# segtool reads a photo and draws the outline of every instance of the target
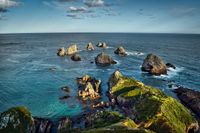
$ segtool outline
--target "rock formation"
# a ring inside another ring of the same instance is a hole
[[[97,45],[97,47],[103,48],[107,48],[107,44],[104,42],[99,42]]]
[[[117,48],[114,52],[116,54],[121,56],[125,56],[126,54],[126,52],[124,48],[122,47]]]
[[[57,55],[60,56],[65,56],[65,48],[63,47],[59,49],[58,50]]]
[[[90,50],[94,50],[94,49],[93,45],[90,41],[87,45],[86,49],[92,51]]]
[[[71,60],[76,61],[81,61],[81,58],[79,54],[75,54],[71,56]]]
[[[66,55],[72,55],[76,53],[77,51],[78,53],[78,49],[76,44],[73,44],[67,48],[66,51]]]
[[[175,65],[171,63],[168,63],[166,64],[167,68],[171,68],[176,69],[176,66]]]
[[[142,65],[142,66],[141,70],[147,72],[148,72],[153,75],[156,75],[167,74],[167,68],[162,59],[159,57],[153,54],[149,54],[145,59]]]
[[[116,64],[117,62],[113,60],[110,56],[104,53],[101,53],[98,55],[97,56],[95,59],[95,63],[98,65],[104,66],[108,66],[112,64]]]

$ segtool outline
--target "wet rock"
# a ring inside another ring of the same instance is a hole
[[[65,48],[63,47],[59,49],[58,50],[57,55],[60,56],[65,56]]]
[[[71,56],[71,59],[74,61],[81,61],[81,59],[80,55],[76,54],[75,54]]]
[[[182,87],[179,87],[173,91],[177,94],[178,97],[181,101],[185,105],[190,109],[200,118],[200,92],[186,88]]]
[[[167,68],[162,59],[159,57],[153,54],[149,54],[145,59],[142,65],[142,66],[141,70],[147,72],[148,72],[153,75],[156,75],[167,74]]]
[[[63,100],[70,98],[70,96],[68,95],[64,95],[66,96],[63,96],[58,99]]]
[[[107,44],[104,42],[99,42],[97,45],[97,47],[103,48],[107,48]]]
[[[93,44],[90,42],[89,44],[88,42],[86,49],[90,51],[93,50],[94,50]]]
[[[77,51],[78,53],[78,49],[76,44],[73,44],[67,48],[66,51],[66,55],[72,55],[76,53]]]
[[[69,86],[65,86],[60,89],[66,92],[66,93],[70,93],[71,90]]]
[[[127,55],[125,49],[122,47],[117,48],[114,52],[114,53],[118,55],[123,56]]]
[[[22,107],[13,107],[15,108],[11,108],[4,112],[0,114],[0,132],[3,133],[26,133],[35,132],[35,130],[34,121],[30,113],[27,109],[28,108]]]
[[[71,129],[72,131],[73,124],[71,119],[67,118],[61,118],[63,119],[59,120],[59,122],[57,130],[58,133],[68,132],[72,132]]]
[[[175,65],[171,63],[168,63],[166,64],[167,68],[171,68],[176,69],[176,66]]]
[[[54,126],[53,122],[47,119],[40,118],[36,118],[35,116],[34,121],[35,121],[36,133],[52,133],[53,127]]]
[[[96,59],[95,57],[95,62],[97,65],[104,66],[108,66],[112,64],[116,64],[117,62],[113,60],[110,56],[104,53],[99,53],[101,54],[97,55]]]
[[[78,88],[79,86],[78,96],[83,98],[84,100],[88,98],[92,99],[96,99],[100,97],[100,88],[101,80],[97,80],[94,78],[92,78],[88,75],[86,75],[81,78],[77,78]]]

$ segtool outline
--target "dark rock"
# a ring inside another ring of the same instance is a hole
[[[72,121],[68,118],[62,118],[63,119],[59,120],[59,123],[57,131],[58,133],[65,132],[71,132],[71,130],[73,125]]]
[[[182,87],[180,87],[174,90],[174,91],[177,95],[180,100],[189,108],[200,118],[200,92],[186,88]]]
[[[174,64],[168,63],[166,64],[167,68],[171,68],[176,69],[176,66]]]
[[[40,118],[36,118],[35,116],[34,120],[36,131],[36,133],[51,133],[53,129],[54,124],[53,123],[51,120]]]
[[[147,72],[148,72],[153,75],[156,75],[167,74],[167,68],[162,59],[159,57],[153,54],[149,54],[145,59],[142,65],[142,66],[141,70]]]
[[[81,59],[80,55],[76,54],[75,54],[71,56],[71,59],[74,61],[81,61]]]
[[[70,87],[66,86],[65,86],[60,89],[66,92],[66,93],[70,93],[71,90]]]
[[[62,100],[70,98],[70,96],[68,95],[66,95],[61,97],[58,99]]]
[[[99,42],[97,45],[97,47],[103,48],[107,48],[107,44],[104,42]]]
[[[117,48],[114,52],[116,54],[120,55],[121,56],[125,56],[126,54],[126,52],[124,48],[122,47]]]
[[[110,56],[104,53],[101,53],[98,55],[97,56],[95,59],[95,63],[98,65],[104,66],[108,66],[112,64],[116,64],[117,62],[113,60]]]

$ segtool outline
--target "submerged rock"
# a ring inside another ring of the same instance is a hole
[[[117,48],[114,52],[116,54],[121,55],[119,56],[123,56],[127,55],[125,49],[122,47]]]
[[[65,48],[63,47],[59,49],[58,50],[57,55],[60,56],[65,56]]]
[[[93,44],[90,42],[89,44],[88,42],[86,49],[92,51],[90,50],[94,50]]]
[[[76,53],[77,51],[78,53],[78,49],[76,44],[73,44],[67,48],[66,51],[66,55],[72,55]]]
[[[81,61],[81,58],[79,54],[75,54],[71,56],[71,59],[74,61]]]
[[[166,64],[167,68],[171,68],[176,69],[176,66],[175,65],[171,63],[168,63]]]
[[[79,87],[78,96],[83,98],[85,101],[87,98],[92,99],[96,99],[100,97],[100,88],[101,80],[97,80],[94,78],[89,77],[91,76],[86,75],[81,78],[77,78],[77,82]]]
[[[117,62],[113,60],[110,56],[104,53],[101,53],[98,55],[97,56],[95,59],[95,63],[98,65],[104,66],[108,66],[112,64],[116,64]]]
[[[34,121],[32,117],[30,112],[24,107],[13,107],[15,108],[10,108],[10,109],[0,114],[0,132],[3,133],[28,133],[35,132]]]
[[[107,44],[104,42],[100,42],[96,45],[98,46],[96,47],[107,48]]]
[[[155,75],[167,74],[167,68],[162,59],[159,57],[153,54],[149,54],[145,59],[142,65],[142,66],[141,70],[146,72],[150,72],[148,73]]]
[[[186,88],[182,87],[179,87],[173,91],[177,94],[178,97],[184,104],[185,105],[189,108],[200,118],[200,92]]]
[[[70,87],[68,86],[63,86],[65,87],[61,87],[61,90],[65,91],[66,93],[70,93],[71,91]]]
[[[164,131],[176,133],[182,133],[197,132],[198,128],[198,124],[191,114],[189,110],[176,100],[174,98],[167,96],[162,92],[160,90],[150,86],[144,85],[143,83],[131,78],[125,77],[118,71],[113,74],[110,79],[115,79],[108,82],[112,85],[111,86],[109,92],[113,94],[116,98],[120,108],[122,108],[126,114],[132,118],[133,114],[134,115],[134,119],[137,124],[140,126],[137,127],[148,129],[155,132],[161,133]],[[120,75],[118,76],[112,76],[114,75]]]

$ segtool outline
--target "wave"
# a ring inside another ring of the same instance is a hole
[[[144,54],[144,53],[136,51],[127,51],[126,54],[132,56],[143,56]]]
[[[14,60],[9,58],[6,60],[9,62],[15,63],[19,63],[19,61],[18,60]]]

